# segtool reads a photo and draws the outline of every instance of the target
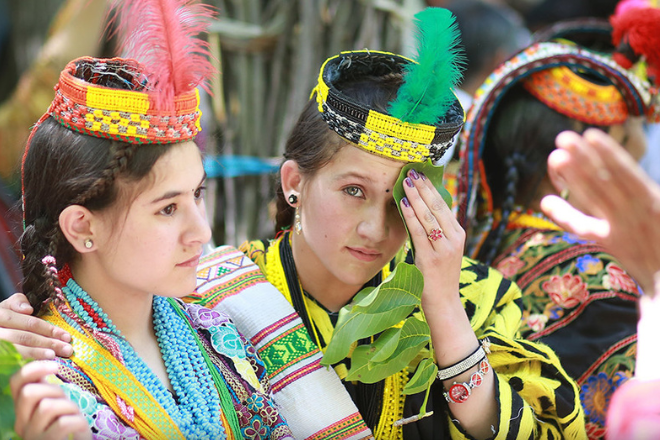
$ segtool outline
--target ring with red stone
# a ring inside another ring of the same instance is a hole
[[[436,228],[438,229],[433,228],[427,236],[430,241],[434,242],[439,239],[443,237],[443,232],[441,228]]]

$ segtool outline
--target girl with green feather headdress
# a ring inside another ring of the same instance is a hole
[[[465,234],[454,217],[440,184],[443,170],[432,165],[441,158],[464,122],[464,112],[453,91],[461,76],[458,32],[450,11],[430,7],[415,16],[418,32],[417,54],[415,60],[391,53],[369,50],[345,51],[323,62],[317,84],[286,144],[278,191],[277,238],[271,242],[252,241],[242,247],[294,307],[317,346],[324,352],[323,365],[333,366],[375,438],[381,439],[498,438],[584,438],[584,421],[574,382],[565,374],[553,352],[542,346],[515,339],[521,316],[516,300],[520,290],[498,273],[463,257]]]

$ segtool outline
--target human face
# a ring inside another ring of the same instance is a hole
[[[350,145],[342,148],[335,154],[331,161],[310,177],[303,176],[300,209],[302,233],[299,237],[294,234],[294,255],[298,272],[304,288],[311,289],[306,283],[332,288],[338,285],[350,286],[356,291],[374,276],[390,261],[405,242],[406,232],[392,195],[392,190],[403,164],[399,162],[371,154]],[[312,291],[316,296],[320,293]]]
[[[212,236],[206,217],[203,195],[205,175],[199,150],[192,141],[171,146],[169,151],[158,159],[151,171],[149,183],[144,190],[137,182],[140,191],[127,208],[108,208],[99,215],[99,234],[95,239],[97,264],[95,278],[104,290],[112,289],[123,294],[154,294],[172,297],[180,297],[192,292],[196,286],[196,270],[203,246]]]

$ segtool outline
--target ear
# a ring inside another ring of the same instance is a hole
[[[94,235],[96,219],[91,211],[84,207],[79,205],[70,205],[63,210],[59,216],[59,225],[61,230],[65,237],[79,254],[88,253],[94,250],[94,247],[88,248],[83,245],[87,239],[91,239],[93,243],[96,237]]]
[[[280,172],[282,188],[286,199],[292,193],[299,195],[302,191],[303,176],[300,172],[298,164],[293,160],[287,160],[282,164]]]

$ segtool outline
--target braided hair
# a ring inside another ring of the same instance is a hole
[[[551,109],[529,94],[520,84],[515,84],[502,98],[487,130],[482,157],[488,184],[493,197],[493,208],[501,210],[501,218],[488,235],[477,256],[484,263],[491,264],[498,252],[511,214],[516,205],[521,205],[525,210],[536,197],[540,185],[547,173],[547,157],[555,148],[554,139],[563,130],[577,130],[583,128],[580,123]]]
[[[116,181],[131,183],[140,181],[147,176],[155,163],[172,145],[156,145],[142,148],[138,145],[119,142],[88,136],[69,130],[50,117],[38,126],[31,140],[24,164],[24,188],[23,193],[25,228],[20,240],[21,249],[24,257],[21,264],[23,275],[23,289],[37,315],[44,302],[56,296],[60,287],[57,271],[65,265],[74,261],[78,254],[62,233],[58,223],[60,213],[69,205],[81,205],[92,211],[102,210],[115,204],[123,193]]]

